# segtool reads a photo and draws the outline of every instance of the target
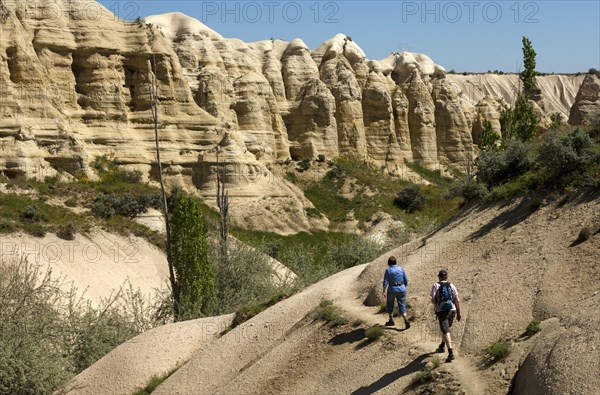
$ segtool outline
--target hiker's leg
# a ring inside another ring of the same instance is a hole
[[[407,317],[406,298],[406,294],[407,293],[404,292],[397,294],[398,307],[400,315],[403,317],[405,322],[409,321],[408,320]]]
[[[395,297],[395,293],[388,289],[387,296],[387,304],[386,306],[390,321],[393,321],[393,314]]]
[[[449,350],[453,348],[452,343],[450,332],[446,332],[448,333],[443,334],[442,338],[448,349]]]

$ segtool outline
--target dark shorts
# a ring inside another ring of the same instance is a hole
[[[453,320],[456,314],[456,311],[449,311],[437,312],[436,315],[439,322],[440,329],[443,334],[446,334],[450,332],[450,329],[453,323]]]

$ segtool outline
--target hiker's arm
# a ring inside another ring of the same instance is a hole
[[[403,271],[404,282],[405,286],[408,286],[408,277],[405,271]]]
[[[460,321],[461,319],[460,304],[460,300],[458,296],[459,295],[455,295],[455,303],[457,314],[457,321]]]
[[[384,298],[386,298],[386,294],[389,282],[387,278],[388,273],[387,269],[386,272],[384,274],[383,285],[383,289],[382,294]]]

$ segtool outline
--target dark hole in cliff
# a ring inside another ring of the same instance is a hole
[[[10,77],[10,80],[15,83],[19,82],[18,71],[18,63],[16,58],[17,52],[17,47],[10,47],[6,49],[7,60]]]
[[[84,80],[84,76],[85,70],[84,63],[86,60],[80,56],[73,54],[73,60],[71,65],[71,69],[75,80],[75,91],[77,94],[77,104],[83,108],[87,108],[89,104],[85,96],[86,90],[86,84]]]

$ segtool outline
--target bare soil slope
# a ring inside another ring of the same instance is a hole
[[[589,320],[590,311],[597,305],[600,285],[600,233],[581,243],[575,242],[582,227],[600,221],[600,200],[597,195],[577,195],[561,205],[550,203],[536,210],[537,204],[527,199],[513,203],[466,208],[445,226],[427,237],[396,249],[370,263],[341,272],[281,302],[197,350],[191,359],[157,389],[155,394],[218,394],[233,393],[256,394],[336,394],[409,393],[506,394],[509,390],[521,394],[588,394],[600,385],[597,375],[600,345],[596,318]],[[425,384],[415,381],[418,373],[431,368],[439,336],[428,299],[429,290],[441,266],[448,267],[451,279],[459,289],[463,303],[463,320],[452,329],[459,358],[434,370]],[[365,329],[386,320],[378,311],[381,278],[388,255],[397,255],[410,276],[409,299],[412,327],[405,331],[401,328],[386,328],[382,338],[372,343],[365,338]],[[323,297],[332,300],[349,320],[349,324],[333,327],[317,317],[314,312]],[[512,345],[512,353],[502,361],[493,363],[484,357],[483,350],[498,339],[508,339]],[[542,332],[530,337],[522,336],[526,326],[534,317],[542,320]],[[93,388],[94,380],[85,383]]]

